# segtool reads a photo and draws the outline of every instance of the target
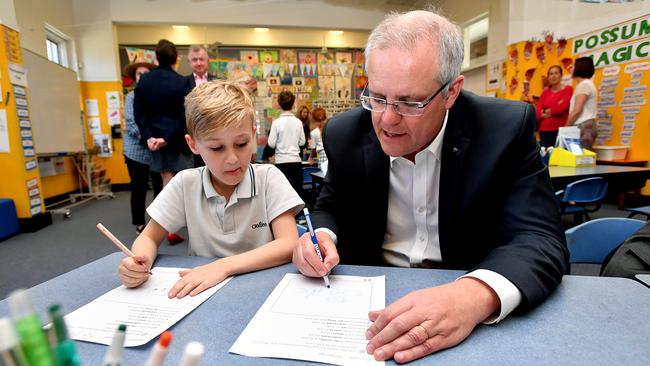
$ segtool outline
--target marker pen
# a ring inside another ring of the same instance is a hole
[[[4,317],[0,319],[0,364],[7,366],[28,366],[28,364],[12,322],[9,318]]]
[[[22,348],[24,352],[29,365],[32,366],[55,366],[55,361],[45,334],[42,328],[40,320],[34,310],[27,290],[19,289],[11,293],[8,299],[9,306],[21,343]]]
[[[145,365],[146,366],[162,366],[165,358],[168,352],[168,347],[172,339],[172,331],[166,331],[161,334],[158,341],[155,345]]]
[[[197,366],[199,365],[204,353],[204,346],[199,342],[194,341],[187,344],[185,348],[183,357],[180,362],[179,366]]]
[[[125,339],[126,325],[120,324],[113,338],[112,342],[107,351],[102,362],[102,366],[118,366],[121,364],[123,355],[123,347]]]
[[[53,304],[48,309],[53,328],[55,342],[53,345],[53,350],[59,366],[81,366],[81,362],[77,353],[74,341],[69,338],[67,329],[61,311],[61,306],[58,304]]]

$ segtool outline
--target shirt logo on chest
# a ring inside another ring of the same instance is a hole
[[[254,229],[263,228],[267,226],[267,223],[263,222],[262,223],[261,221],[257,223],[252,225],[252,229]]]

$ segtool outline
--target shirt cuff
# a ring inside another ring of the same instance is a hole
[[[470,277],[478,279],[486,284],[496,293],[499,298],[501,305],[499,315],[491,316],[484,321],[483,324],[494,324],[499,322],[502,320],[516,308],[522,302],[522,294],[516,286],[506,278],[500,274],[493,271],[482,269],[478,269],[458,278]]]
[[[319,228],[315,230],[316,234],[318,232],[324,232],[329,235],[332,239],[335,245],[337,244],[337,236],[334,232],[327,228]]]

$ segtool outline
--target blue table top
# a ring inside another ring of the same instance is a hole
[[[417,365],[460,364],[502,365],[523,364],[546,365],[646,365],[650,355],[650,326],[650,291],[637,281],[619,278],[565,276],[562,283],[546,302],[527,314],[512,315],[497,325],[478,327],[471,336],[458,346],[429,356],[412,363]],[[184,347],[188,342],[196,340],[205,344],[206,352],[202,365],[288,365],[307,364],[302,361],[247,357],[228,353],[228,350],[285,273],[297,273],[296,268],[289,264],[236,277],[198,308],[171,328],[174,334],[166,364],[178,364]],[[124,254],[115,253],[34,287],[30,291],[34,304],[42,319],[46,317],[46,307],[52,303],[61,303],[64,311],[70,312],[119,285],[116,269]],[[441,270],[351,266],[342,265],[335,268],[334,274],[369,276],[386,275],[386,303],[390,304],[410,291],[454,281],[462,272]],[[84,365],[99,365],[108,346],[80,342],[76,343]],[[160,256],[156,266],[190,267],[209,262],[207,258]],[[140,347],[125,349],[125,365],[143,365],[155,341]],[[7,301],[0,302],[0,317],[8,314]]]

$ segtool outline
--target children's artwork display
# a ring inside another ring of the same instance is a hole
[[[277,107],[277,95],[283,90],[291,90],[296,96],[295,108],[304,105],[312,107],[315,101],[320,101],[330,116],[343,110],[345,105],[358,106],[358,99],[367,81],[364,66],[365,58],[362,50],[333,50],[326,52],[319,50],[287,48],[273,49],[239,49],[233,48],[223,52],[227,57],[210,60],[210,71],[219,78],[232,80],[241,78],[244,73],[258,80],[256,95],[259,99],[258,110],[267,120],[266,109]],[[324,100],[346,100],[346,103],[329,103]]]

